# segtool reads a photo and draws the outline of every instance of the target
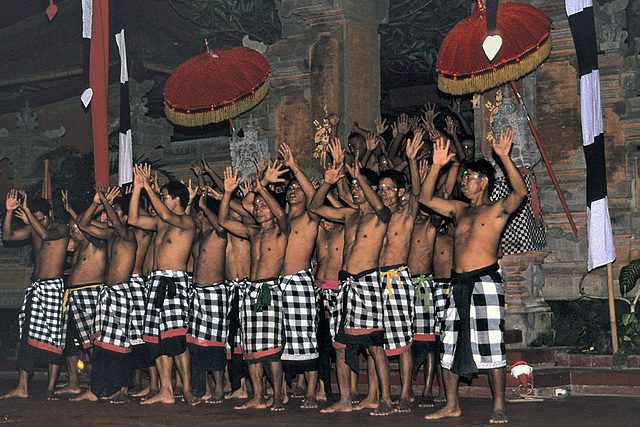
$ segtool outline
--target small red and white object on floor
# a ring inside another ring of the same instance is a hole
[[[510,372],[513,377],[519,380],[520,384],[516,393],[520,395],[520,397],[524,397],[531,393],[533,389],[533,375],[532,377],[533,368],[527,363],[523,361],[519,361],[514,363],[512,367]]]

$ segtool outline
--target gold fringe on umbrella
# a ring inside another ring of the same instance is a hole
[[[454,79],[454,76],[446,76],[439,73],[438,80],[438,88],[443,92],[455,95],[460,95],[472,93],[481,93],[493,88],[518,79],[532,71],[549,56],[552,48],[551,37],[536,50],[520,61],[502,68],[479,75]]]
[[[225,106],[217,108],[213,105],[210,110],[199,112],[184,112],[178,111],[172,108],[165,102],[164,109],[167,119],[175,124],[188,127],[203,126],[208,124],[221,122],[227,119],[233,118],[249,110],[259,104],[269,91],[270,85],[268,76],[264,83],[249,96],[233,102],[229,103]]]

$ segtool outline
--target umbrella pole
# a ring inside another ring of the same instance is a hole
[[[529,126],[535,139],[537,145],[541,153],[542,158],[547,168],[555,188],[567,217],[569,221],[575,236],[578,237],[578,233],[577,229],[556,178],[542,145],[526,107],[524,101],[519,92],[515,82],[511,81],[511,86],[526,114]]]
[[[613,286],[612,269],[612,262],[606,264],[607,272],[608,294],[609,308],[610,320],[610,324],[612,340],[612,355],[618,352],[618,348],[617,326],[616,321],[615,302]]]

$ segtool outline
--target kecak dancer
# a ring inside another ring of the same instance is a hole
[[[51,400],[55,399],[54,393],[55,383],[60,368],[63,342],[62,332],[63,322],[63,295],[64,291],[63,272],[69,238],[69,230],[67,225],[56,223],[51,216],[51,205],[44,199],[38,197],[28,201],[26,192],[13,189],[8,193],[6,201],[6,215],[3,221],[2,238],[6,241],[20,241],[31,239],[35,257],[31,283],[26,291],[24,301],[19,314],[20,342],[17,359],[19,371],[19,382],[16,388],[0,398],[18,397],[28,398],[28,379],[33,372],[35,363],[48,363],[49,379],[47,390],[47,399]],[[27,225],[15,230],[12,222],[15,215]]]
[[[282,292],[280,275],[283,267],[290,228],[285,212],[265,187],[257,180],[257,192],[253,201],[253,215],[258,225],[247,225],[240,221],[231,219],[229,213],[232,194],[239,185],[238,171],[228,167],[224,174],[224,194],[220,210],[219,224],[231,233],[248,239],[251,243],[251,274],[246,286],[240,305],[240,323],[245,360],[249,365],[249,373],[254,396],[248,401],[237,409],[256,408],[266,408],[263,390],[263,363],[268,363],[273,384],[274,395],[271,411],[284,411],[283,379],[282,366],[280,357],[284,348],[283,335]]]
[[[145,321],[144,340],[156,362],[160,379],[160,393],[141,402],[147,404],[162,402],[169,404],[175,402],[171,378],[174,359],[182,380],[185,401],[191,406],[201,402],[191,393],[190,378],[190,356],[186,342],[188,322],[188,277],[186,271],[192,243],[195,236],[196,228],[193,218],[185,212],[189,201],[189,189],[183,184],[174,180],[164,184],[160,190],[160,195],[156,194],[151,185],[150,180],[151,169],[149,165],[136,165],[134,169],[134,186],[129,211],[129,223],[134,226],[148,230],[156,230],[154,249],[154,270],[150,275],[150,284]],[[156,212],[156,216],[141,216],[139,212],[140,196],[144,188]]]
[[[338,309],[336,314],[339,321],[339,328],[335,340],[346,345],[346,349],[336,348],[336,357],[341,400],[323,412],[346,412],[352,410],[350,387],[350,368],[357,372],[358,368],[357,352],[362,347],[366,347],[374,360],[381,388],[380,403],[371,415],[386,415],[393,412],[390,395],[389,364],[384,351],[384,311],[378,260],[391,213],[376,193],[378,185],[378,176],[370,170],[361,169],[358,160],[348,169],[353,179],[351,189],[353,201],[358,208],[335,208],[324,205],[324,201],[332,185],[344,176],[343,164],[336,164],[334,157],[334,166],[326,170],[324,182],[317,191],[310,205],[310,210],[329,220],[345,224],[345,242],[342,267],[339,276]]]
[[[509,155],[513,139],[513,132],[508,128],[500,131],[500,138],[494,139],[493,149],[500,160],[513,190],[508,196],[495,202],[489,200],[494,179],[493,168],[489,162],[482,160],[467,164],[461,185],[462,193],[470,202],[448,200],[434,196],[437,177],[441,168],[450,161],[454,154],[449,152],[449,141],[445,142],[443,138],[439,138],[434,149],[433,165],[424,185],[420,200],[427,206],[442,215],[453,219],[455,225],[453,274],[448,307],[445,316],[445,328],[442,332],[444,351],[442,362],[447,399],[446,406],[435,413],[428,415],[427,419],[461,416],[458,395],[458,376],[470,377],[480,369],[487,370],[493,396],[493,413],[489,423],[507,423],[504,399],[506,362],[504,338],[505,303],[501,272],[497,262],[501,234],[510,215],[516,210],[527,195],[527,189],[523,179]]]

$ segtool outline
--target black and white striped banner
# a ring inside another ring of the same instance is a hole
[[[124,13],[124,0],[115,0],[115,10],[116,22],[119,23],[119,32],[115,34],[115,39],[117,44],[121,62],[120,83],[120,126],[119,130],[118,185],[121,187],[125,184],[133,182],[133,169],[132,138],[130,112],[129,91],[129,82],[125,38],[125,32],[123,23]]]
[[[577,55],[580,78],[581,111],[583,146],[586,162],[587,194],[588,270],[613,262],[616,258],[608,206],[606,175],[606,167],[599,78],[594,16],[592,0],[566,0],[565,5]]]

